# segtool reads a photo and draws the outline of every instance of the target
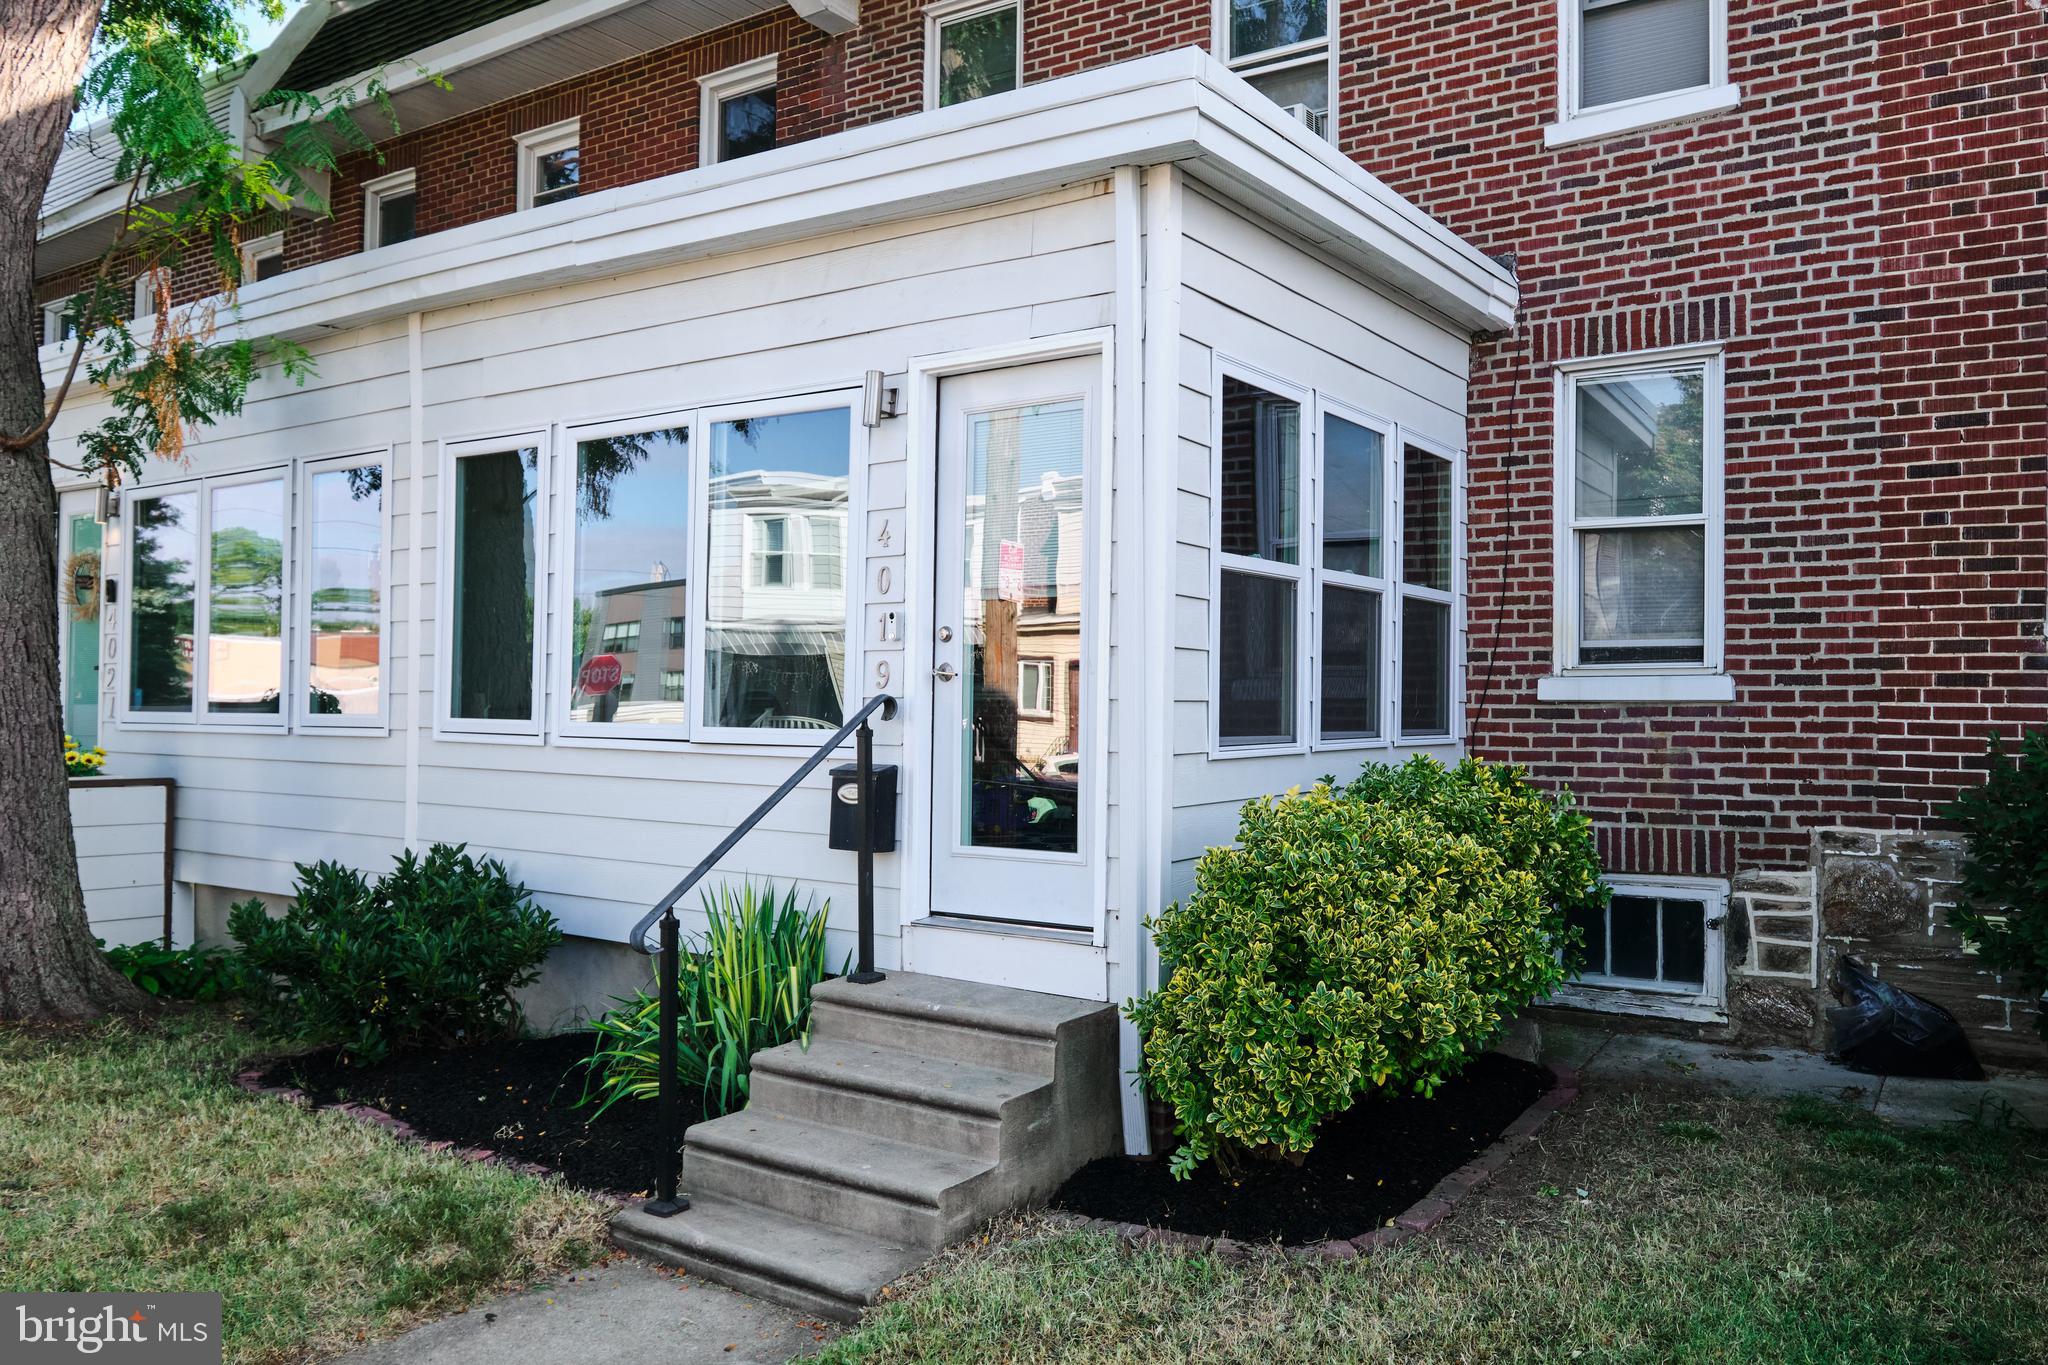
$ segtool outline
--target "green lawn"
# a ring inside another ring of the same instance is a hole
[[[110,1024],[87,1031],[54,1033],[0,1029],[0,1285],[9,1290],[219,1291],[225,1295],[224,1337],[229,1361],[291,1360],[339,1348],[599,1254],[605,1213],[599,1204],[559,1185],[435,1154],[338,1115],[309,1113],[232,1087],[233,1062],[262,1048],[219,1011],[203,1010],[140,1026]]]
[[[1264,1255],[1243,1266],[1185,1253],[1123,1250],[1111,1237],[1028,1219],[947,1256],[826,1353],[827,1361],[1301,1362],[1310,1365],[1349,1361],[1911,1362],[2048,1360],[2048,1147],[2039,1136],[1988,1127],[1900,1131],[1838,1106],[1687,1097],[1677,1093],[1589,1095],[1546,1127],[1540,1142],[1428,1237],[1376,1258],[1326,1267]]]

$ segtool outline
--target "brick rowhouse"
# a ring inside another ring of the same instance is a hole
[[[1852,951],[1958,1012],[1987,1059],[2041,1063],[2029,1001],[1982,969],[1944,922],[1959,850],[1940,808],[1981,773],[1986,735],[2048,722],[2048,414],[2043,357],[2048,331],[2048,12],[2035,0],[1883,4],[1729,0],[1730,80],[1742,88],[1740,108],[1701,119],[1549,149],[1542,130],[1559,116],[1559,12],[1529,0],[1349,0],[1339,7],[1333,137],[1348,155],[1460,234],[1514,264],[1523,288],[1523,323],[1475,350],[1469,428],[1468,743],[1473,753],[1519,762],[1590,809],[1609,871],[1728,879],[1729,1020],[1736,1034],[1822,1039],[1822,990],[1836,952]],[[1736,699],[1714,704],[1545,704],[1535,686],[1553,668],[1553,378],[1558,362],[1699,341],[1725,347],[1725,659]],[[857,30],[829,38],[782,8],[392,140],[335,177],[332,219],[292,222],[285,257],[292,269],[360,250],[363,179],[416,166],[421,234],[512,211],[516,133],[579,116],[583,185],[590,191],[686,170],[698,162],[699,77],[771,52],[778,54],[778,135],[787,143],[921,109],[925,14],[912,0],[867,0]],[[1024,2],[1024,77],[1031,82],[1212,38],[1208,3]],[[181,295],[208,287],[181,272]]]

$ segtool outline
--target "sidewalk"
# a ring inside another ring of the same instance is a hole
[[[407,1333],[339,1357],[350,1365],[657,1365],[706,1365],[710,1362],[773,1365],[814,1354],[839,1329],[805,1319],[792,1310],[745,1297],[717,1285],[657,1269],[637,1260],[619,1258],[607,1266],[571,1275],[418,1327]]]
[[[1847,1069],[1816,1053],[1783,1049],[1743,1049],[1734,1046],[1615,1031],[1591,1025],[1545,1019],[1540,1030],[1542,1059],[1576,1067],[1584,1085],[1616,1087],[1646,1084],[1676,1084],[1765,1096],[1813,1095],[1851,1104],[1902,1124],[1931,1124],[1956,1121],[2014,1122],[2048,1131],[2048,1076],[1997,1075],[1975,1082],[1870,1076]]]

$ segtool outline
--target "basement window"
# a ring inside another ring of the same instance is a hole
[[[1613,894],[1606,908],[1572,914],[1569,921],[1582,935],[1585,963],[1580,976],[1559,992],[1559,1002],[1599,1009],[1678,1014],[1690,1017],[1722,1007],[1724,987],[1723,932],[1726,909],[1726,884],[1709,880],[1678,878],[1654,881],[1617,877],[1609,879]]]
[[[1334,134],[1333,106],[1334,72],[1327,0],[1217,0],[1216,16],[1217,47],[1228,65],[1312,132],[1327,138]]]

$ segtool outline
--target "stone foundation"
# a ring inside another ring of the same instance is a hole
[[[1852,954],[1888,981],[1943,1005],[1962,1023],[1980,1060],[1988,1066],[2048,1070],[2048,1052],[2035,1027],[2043,1004],[1986,966],[1946,920],[1956,898],[1964,847],[1959,838],[1826,827],[1814,833],[1812,867],[1802,870],[1742,870],[1732,880],[1726,936],[1729,1029],[1740,1038],[1826,1046],[1825,1009],[1834,1003],[1827,986],[1835,961]]]

